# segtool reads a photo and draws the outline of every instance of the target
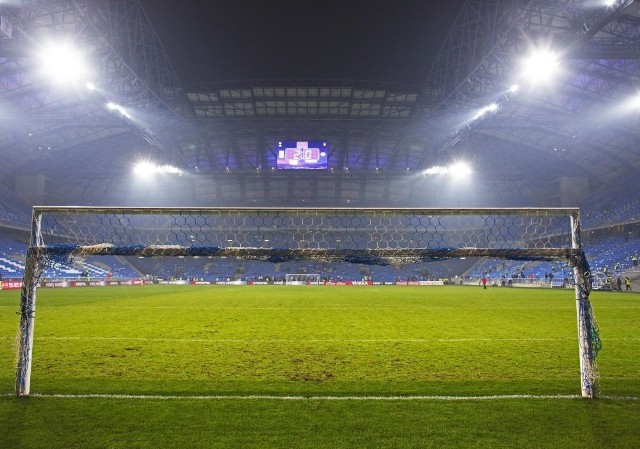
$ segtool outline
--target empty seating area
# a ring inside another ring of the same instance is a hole
[[[24,261],[27,245],[5,239],[0,239],[0,274],[3,280],[12,279],[22,279],[24,272]]]
[[[465,277],[473,280],[485,277],[494,282],[503,278],[548,280],[553,279],[569,278],[573,275],[567,264],[560,262],[510,261],[487,259],[481,259],[471,270],[466,273]],[[619,272],[634,269],[632,265],[632,257],[640,255],[640,238],[628,239],[622,236],[614,236],[600,240],[585,247],[585,252],[592,272],[614,271]]]
[[[496,260],[490,259],[483,259],[471,270],[464,275],[464,277],[473,281],[485,277],[491,281],[511,280],[529,280],[544,281],[549,283],[553,280],[566,279],[572,276],[571,271],[567,264],[562,262],[517,261]]]
[[[623,223],[640,222],[640,197],[637,192],[640,190],[640,181],[633,177],[619,181],[616,185],[607,187],[606,191],[595,193],[582,202],[581,206],[583,227],[588,228],[595,228],[607,225]]]
[[[44,278],[49,279],[59,279],[84,277],[89,278],[134,278],[139,276],[138,272],[127,264],[123,264],[118,258],[111,256],[94,256],[83,260],[72,261],[71,263],[56,263],[44,269]],[[27,244],[10,238],[2,237],[0,241],[0,274],[3,280],[12,279],[23,279],[24,272]]]
[[[233,279],[236,274],[237,268],[235,259],[219,258],[215,259],[207,257],[165,257],[145,258],[130,256],[125,258],[128,263],[132,266],[143,276],[164,279],[203,279],[209,281]]]
[[[347,263],[328,263],[313,261],[300,261],[275,264],[267,262],[229,258],[189,257],[176,257],[146,258],[128,257],[123,259],[112,256],[93,256],[67,264],[58,263],[45,269],[45,278],[53,279],[87,277],[92,278],[135,278],[143,276],[167,279],[201,279],[209,282],[238,280],[255,281],[271,280],[283,281],[287,273],[318,273],[323,280],[344,281],[358,281],[368,279],[378,282],[392,283],[398,280],[410,281],[449,279],[460,276],[473,280],[485,277],[495,282],[503,279],[532,279],[549,281],[571,277],[571,271],[566,264],[558,262],[514,261],[487,259],[457,259],[400,266],[371,266]],[[623,236],[615,236],[598,240],[585,248],[592,272],[620,270],[632,269],[632,257],[640,254],[640,238],[630,239]],[[3,279],[21,279],[24,273],[24,266],[27,244],[16,240],[0,238],[0,274]]]
[[[200,279],[212,282],[232,280],[260,281],[267,280],[284,281],[286,274],[302,273],[319,274],[322,280],[347,281],[372,280],[376,282],[392,283],[398,280],[407,281],[450,279],[459,276],[469,279],[485,277],[495,281],[502,279],[536,279],[548,281],[572,277],[571,271],[565,263],[555,262],[513,261],[487,259],[457,259],[399,266],[389,265],[385,266],[307,261],[275,263],[228,258],[195,257],[153,258],[93,256],[65,264],[58,263],[45,269],[45,277],[52,279],[85,277],[92,278],[135,278],[143,276],[167,279]],[[584,236],[586,254],[593,272],[632,270],[632,257],[640,255],[640,233],[637,228],[640,223],[640,197],[636,194],[640,182],[633,180],[623,180],[618,188],[590,196],[581,209],[583,229],[589,230]],[[0,227],[4,226],[8,232],[2,232],[0,239],[0,274],[3,279],[21,279],[23,275],[27,243],[6,235],[21,235],[30,225],[30,209],[13,194],[0,188]],[[364,233],[354,235],[354,240],[366,242],[371,237]],[[262,240],[256,240],[256,246],[263,244]],[[620,225],[615,231],[613,225]]]

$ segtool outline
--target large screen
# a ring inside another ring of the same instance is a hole
[[[277,153],[277,169],[328,169],[328,149],[326,141],[282,141],[278,142]]]

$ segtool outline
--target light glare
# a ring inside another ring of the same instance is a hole
[[[170,165],[161,165],[163,166],[158,166],[156,169],[158,173],[174,174],[181,175],[182,175],[183,171],[178,168]]]
[[[148,161],[139,161],[134,167],[134,173],[141,177],[149,177],[154,174],[172,174],[180,176],[184,173],[182,170],[174,166],[166,164],[162,165],[156,165],[155,163]]]
[[[447,166],[434,166],[427,169],[422,172],[426,175],[432,175],[449,174],[456,178],[465,176],[469,175],[473,172],[470,167],[467,163],[463,162],[455,162],[454,164]]]
[[[150,175],[155,172],[155,165],[152,163],[148,161],[139,161],[134,167],[134,171],[137,175],[145,177]]]
[[[429,168],[425,170],[425,174],[430,174],[428,175],[435,174],[443,174],[448,172],[448,171],[447,167],[438,166],[434,166]]]
[[[50,43],[41,50],[39,57],[43,71],[47,77],[57,84],[70,84],[84,81],[88,73],[87,65],[83,54],[69,42],[61,42],[59,43]]]
[[[453,176],[457,177],[466,176],[472,173],[471,169],[469,165],[463,162],[457,162],[451,166],[450,167],[450,172]]]
[[[132,118],[125,108],[117,104],[112,102],[108,102],[106,105],[106,108],[111,111],[115,111],[119,113],[124,117],[130,119]]]
[[[482,117],[488,113],[490,112],[494,112],[498,110],[498,106],[495,102],[491,104],[484,107],[474,116],[474,120]]]
[[[544,84],[550,82],[559,71],[559,58],[555,53],[547,49],[537,49],[531,52],[529,57],[524,60],[522,64],[522,74],[531,84]]]

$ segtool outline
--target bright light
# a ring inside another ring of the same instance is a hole
[[[95,85],[96,84],[90,83],[92,82],[87,82],[85,86],[87,90],[91,91],[95,91],[97,89]]]
[[[466,176],[471,175],[472,171],[469,165],[463,162],[456,162],[456,163],[452,165],[449,167],[449,171],[453,176],[458,177]]]
[[[518,84],[514,84],[509,88],[509,92],[512,93],[517,93],[515,92],[519,91],[520,87]]]
[[[81,51],[76,48],[69,42],[61,42],[59,43],[50,43],[42,48],[38,56],[41,63],[42,69],[47,77],[57,84],[72,84],[85,81],[88,74],[88,67],[86,63],[85,58]]]
[[[132,118],[131,115],[127,112],[125,108],[115,103],[111,102],[110,102],[106,104],[107,109],[111,111],[115,111],[119,113],[124,117],[130,119]]]
[[[523,60],[521,68],[523,77],[533,84],[544,84],[550,82],[558,72],[560,68],[558,55],[547,49],[535,49],[527,58]]]
[[[617,0],[605,0],[605,6],[610,7],[614,6],[616,4]]]
[[[484,107],[474,116],[474,120],[482,117],[488,113],[490,112],[494,112],[498,110],[498,106],[495,102],[491,104]]]
[[[139,161],[134,167],[134,171],[138,176],[147,177],[155,173],[156,168],[155,164],[148,161]]]
[[[164,165],[156,167],[156,171],[159,173],[173,174],[182,175],[183,171],[176,167],[169,165]]]
[[[425,174],[430,174],[428,175],[435,174],[443,174],[448,172],[448,168],[447,167],[439,166],[435,166],[429,168],[425,170]]]
[[[184,173],[182,170],[178,168],[168,164],[162,165],[157,165],[149,161],[139,161],[134,167],[134,171],[138,176],[143,177],[148,177],[154,174],[174,174],[180,176]]]
[[[456,162],[449,166],[434,166],[427,169],[423,172],[426,175],[430,175],[449,174],[455,177],[460,177],[470,175],[472,171],[469,165],[464,162]]]
[[[631,108],[636,110],[640,110],[640,93],[638,93],[637,95],[630,100],[629,104]]]

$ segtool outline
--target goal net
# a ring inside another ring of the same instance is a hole
[[[372,209],[176,208],[34,207],[21,301],[16,380],[16,395],[29,395],[35,318],[36,293],[45,268],[57,263],[69,263],[75,259],[103,255],[150,257],[177,257],[194,256],[218,258],[224,257],[280,263],[307,260],[322,262],[346,262],[364,265],[396,265],[469,257],[481,257],[527,261],[564,261],[572,268],[577,310],[579,353],[582,395],[591,398],[596,396],[595,357],[601,345],[589,300],[591,284],[588,265],[580,241],[579,210],[563,208],[531,209]],[[319,276],[306,274],[305,281],[317,281]]]
[[[320,274],[293,273],[291,274],[285,274],[285,285],[319,285],[320,281]]]

